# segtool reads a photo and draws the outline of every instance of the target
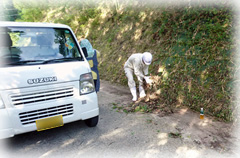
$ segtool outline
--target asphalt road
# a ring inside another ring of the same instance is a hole
[[[205,118],[204,122],[199,122],[199,114],[186,109],[182,109],[177,113],[171,115],[160,117],[156,114],[129,113],[119,112],[112,106],[116,104],[127,105],[131,99],[128,88],[111,84],[102,80],[100,92],[98,94],[100,110],[100,119],[97,127],[91,128],[87,127],[82,121],[66,124],[62,127],[57,128],[40,132],[34,132],[18,135],[10,139],[0,140],[1,154],[1,158],[5,157],[9,158],[34,157],[46,158],[50,157],[85,158],[91,157],[102,158],[111,158],[115,157],[124,158],[186,158],[190,158],[235,157],[239,156],[231,147],[235,145],[232,142],[236,140],[229,132],[231,125],[211,120],[211,118]],[[174,137],[171,133],[181,133],[181,136]]]

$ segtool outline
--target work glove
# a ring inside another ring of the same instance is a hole
[[[151,84],[153,82],[150,78],[150,76],[145,76],[144,78],[147,84]]]

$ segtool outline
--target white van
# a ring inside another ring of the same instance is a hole
[[[0,138],[7,138],[19,134],[37,130],[39,131],[61,126],[67,123],[79,120],[84,120],[89,127],[93,127],[97,125],[99,112],[98,101],[97,95],[95,91],[90,67],[84,55],[85,52],[81,49],[73,32],[70,27],[60,24],[39,23],[17,22],[0,22],[0,112]]]

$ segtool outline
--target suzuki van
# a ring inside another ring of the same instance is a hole
[[[15,135],[32,131],[40,131],[62,126],[67,123],[80,120],[84,120],[87,126],[92,127],[96,126],[98,122],[99,111],[97,95],[95,91],[91,70],[87,60],[84,55],[86,52],[81,49],[73,32],[70,27],[62,24],[39,23],[19,22],[0,22],[0,138],[7,138],[15,136]]]

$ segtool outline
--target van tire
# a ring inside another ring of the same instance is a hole
[[[84,120],[85,124],[89,127],[94,127],[98,124],[99,116],[95,116],[95,117],[87,119],[88,120]]]

